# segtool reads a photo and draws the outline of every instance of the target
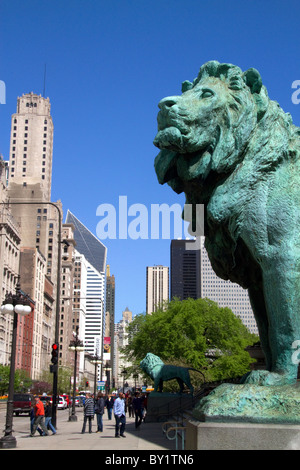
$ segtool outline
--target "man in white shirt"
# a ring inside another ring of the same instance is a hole
[[[115,401],[114,404],[114,414],[116,422],[115,431],[115,437],[127,437],[124,435],[126,422],[125,409],[125,395],[121,392],[120,391],[119,396]]]

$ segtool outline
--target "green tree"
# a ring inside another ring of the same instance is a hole
[[[133,362],[133,370],[149,351],[157,355],[165,362],[189,366],[202,371],[205,375],[207,381],[218,380],[240,376],[249,371],[253,360],[245,350],[247,346],[254,344],[259,338],[255,335],[251,334],[238,317],[237,318],[229,308],[221,308],[214,302],[208,299],[189,299],[182,301],[175,299],[168,303],[161,309],[149,315],[137,315],[128,327],[129,343],[123,351],[129,361]]]
[[[23,370],[17,369],[15,370],[14,391],[17,392],[26,392],[30,388],[32,384],[32,380],[30,378],[28,373]],[[8,366],[0,365],[0,395],[8,394],[9,385],[9,381],[10,367]]]

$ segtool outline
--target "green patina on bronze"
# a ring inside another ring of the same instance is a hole
[[[270,100],[258,71],[252,68],[244,72],[237,66],[211,61],[202,66],[197,78],[192,82],[183,82],[182,95],[168,97],[159,102],[158,132],[153,143],[161,150],[155,160],[155,168],[160,184],[168,183],[176,193],[185,192],[187,204],[205,204],[205,244],[213,269],[220,278],[237,283],[247,290],[258,327],[262,347],[266,357],[266,371],[252,371],[244,383],[260,386],[283,386],[296,383],[298,366],[293,343],[300,339],[300,165],[300,130],[292,122],[291,116],[283,112],[277,102]]]

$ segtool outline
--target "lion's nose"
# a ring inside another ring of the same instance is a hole
[[[165,108],[169,108],[176,104],[178,100],[178,96],[171,96],[163,99],[159,102],[158,106],[160,109]]]

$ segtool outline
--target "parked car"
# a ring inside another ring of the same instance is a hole
[[[42,402],[43,402],[44,406],[46,405],[46,401],[49,400],[50,400],[51,405],[52,403],[52,396],[49,396],[43,395],[39,397]]]
[[[66,409],[67,407],[67,403],[63,396],[59,396],[58,402],[57,404],[57,408],[60,409]]]
[[[83,401],[81,396],[76,396],[75,399],[75,405],[76,407],[80,407],[83,406]],[[70,407],[72,406],[73,402],[73,397],[70,397]]]
[[[20,416],[18,415],[21,414],[25,413],[29,415],[30,415],[32,404],[33,406],[33,395],[31,394],[20,393],[18,394],[14,394],[13,401],[13,411],[16,416]]]
[[[86,397],[81,396],[77,396],[75,402],[75,406],[82,407],[84,406],[85,398]]]
[[[62,395],[65,400],[66,400],[67,404],[68,407],[70,403],[70,400],[69,395],[65,394]]]

